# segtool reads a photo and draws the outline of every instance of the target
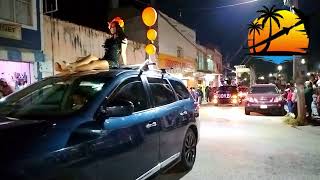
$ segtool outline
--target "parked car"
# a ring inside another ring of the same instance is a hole
[[[245,107],[245,114],[249,116],[251,112],[260,112],[264,113],[266,112],[271,113],[275,113],[280,115],[284,115],[285,113],[284,107],[285,101],[282,96],[279,89],[278,89],[276,85],[272,84],[260,84],[256,85],[253,85],[250,89],[249,93],[246,100]]]
[[[220,86],[214,96],[213,101],[213,102],[215,105],[224,104],[228,104],[235,105],[235,106],[239,105],[239,100],[237,88],[236,86]]]
[[[108,179],[112,180],[145,179],[175,164],[186,171],[192,168],[196,158],[196,146],[199,139],[198,118],[199,114],[197,105],[181,81],[166,74],[154,71],[144,72],[132,69],[115,69],[108,71],[98,71],[78,73],[64,76],[49,77],[11,95],[0,100],[0,137],[1,141],[0,156],[0,176],[2,180],[20,179],[73,179]]]

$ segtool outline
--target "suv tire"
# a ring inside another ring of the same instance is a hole
[[[179,170],[184,171],[182,172],[188,171],[192,169],[196,158],[196,154],[197,150],[196,151],[197,139],[195,133],[190,129],[188,129],[183,142],[183,146],[181,154],[181,160],[178,165]]]
[[[245,110],[245,115],[250,115],[250,110],[249,112],[246,108]]]

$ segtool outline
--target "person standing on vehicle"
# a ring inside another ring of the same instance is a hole
[[[105,54],[102,58],[98,58],[94,56],[90,55],[79,59],[74,62],[69,64],[65,62],[61,64],[57,62],[55,64],[55,70],[59,72],[76,72],[94,70],[107,70],[111,68],[119,68],[120,64],[120,55],[125,66],[127,64],[126,55],[126,50],[128,42],[127,37],[124,32],[124,23],[122,19],[116,16],[108,25],[108,30],[110,35],[111,33],[111,38],[107,38],[103,46],[105,50]]]

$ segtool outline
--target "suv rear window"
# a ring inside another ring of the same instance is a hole
[[[189,91],[186,88],[181,82],[173,80],[169,80],[175,91],[179,99],[179,100],[191,98],[190,97]]]
[[[148,78],[149,85],[151,90],[154,101],[156,107],[165,105],[176,101],[176,97],[175,94],[171,88],[169,84],[166,80],[162,79],[154,78]]]

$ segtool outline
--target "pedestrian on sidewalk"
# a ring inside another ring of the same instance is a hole
[[[190,93],[193,98],[195,101],[196,102],[198,102],[198,94],[194,87],[191,87],[190,89]]]
[[[198,101],[200,105],[202,104],[203,96],[203,92],[201,86],[199,86],[197,90],[198,96]]]
[[[298,100],[297,91],[296,84],[292,92],[292,97],[291,99],[293,104],[292,105],[292,111],[295,117],[295,119],[298,115],[297,102]]]
[[[313,86],[311,82],[307,81],[306,84],[306,88],[304,92],[305,96],[306,107],[308,115],[309,119],[310,118],[312,114],[312,110],[311,106],[313,99]]]
[[[209,102],[209,96],[210,90],[209,86],[206,86],[205,90],[205,94],[206,102]]]
[[[285,91],[287,92],[287,96],[286,100],[288,109],[288,114],[291,115],[289,114],[293,113],[292,107],[293,107],[292,97],[293,93],[291,87],[287,88]]]

